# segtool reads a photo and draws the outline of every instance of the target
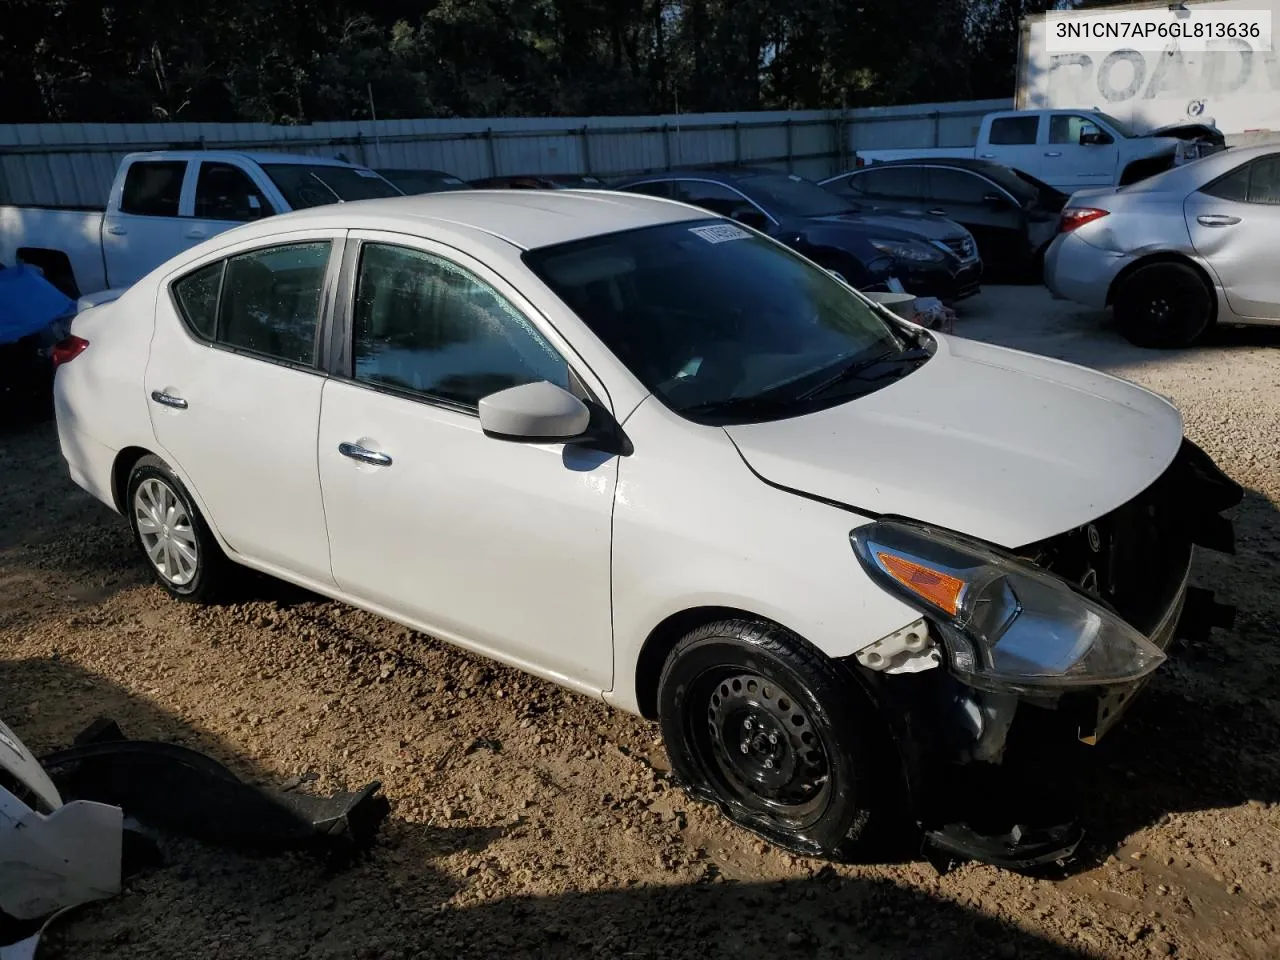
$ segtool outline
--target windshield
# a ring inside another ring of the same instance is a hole
[[[404,194],[409,195],[465,189],[468,185],[462,180],[449,174],[429,171],[384,171],[378,172]]]
[[[282,164],[265,164],[261,166],[294,210],[339,202],[388,197],[401,195],[399,191],[372,171],[361,168],[330,165]]]
[[[855,295],[847,285],[777,243],[722,220],[699,220],[637,229],[532,251],[523,255],[527,264],[590,328],[647,388],[669,407],[699,422],[774,419],[815,409],[814,403],[845,399],[885,384],[886,376],[840,384],[840,393],[813,397],[837,373],[865,361],[882,362],[887,355],[903,355],[912,334],[892,325]]]
[[[854,209],[848,200],[799,176],[780,174],[760,174],[733,180],[734,184],[746,195],[775,216],[812,217],[828,216],[849,212]]]
[[[1130,125],[1126,124],[1107,114],[1100,111],[1094,111],[1095,115],[1101,119],[1113,129],[1117,133],[1121,136],[1127,138],[1135,138],[1139,135],[1134,131]]]

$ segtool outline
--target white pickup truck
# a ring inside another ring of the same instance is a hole
[[[286,211],[337,202],[400,195],[400,191],[372,170],[324,157],[210,151],[130,153],[120,163],[104,210],[0,205],[0,264],[28,263],[40,268],[51,283],[73,298],[130,285],[175,254],[235,225]]]
[[[1090,187],[1115,187],[1140,180],[1170,167],[1225,148],[1225,138],[1211,123],[1179,123],[1141,134],[1107,114],[1094,110],[1026,110],[990,113],[983,117],[976,146],[964,148],[930,148],[857,151],[858,165],[894,160],[963,157],[993,161],[1026,173],[1066,194]]]

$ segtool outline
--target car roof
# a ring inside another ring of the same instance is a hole
[[[919,157],[875,162],[840,175],[843,176],[884,167],[913,166],[924,165],[962,168],[979,172],[993,170],[1008,170],[1008,166],[992,161],[973,158]]]
[[[493,236],[522,249],[529,250],[630,229],[711,218],[714,214],[670,200],[604,190],[514,191],[508,190],[458,190],[420,195],[374,199],[314,207],[267,218],[236,230],[240,238],[247,238],[251,229],[265,236],[290,230],[319,228],[387,230],[418,234],[433,224],[456,229],[462,227]]]
[[[157,160],[184,160],[200,159],[210,161],[234,159],[256,163],[260,165],[271,164],[290,164],[320,166],[363,167],[360,165],[330,157],[268,152],[201,150],[169,150],[167,151],[150,151],[129,154],[125,159],[131,161],[140,159]]]

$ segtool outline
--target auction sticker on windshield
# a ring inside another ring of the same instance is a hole
[[[736,226],[729,224],[702,226],[690,228],[690,231],[710,243],[716,244],[733,240],[746,239],[750,237],[749,233]]]

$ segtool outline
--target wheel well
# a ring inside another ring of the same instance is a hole
[[[667,617],[650,632],[642,647],[637,661],[635,681],[637,701],[642,715],[649,720],[657,719],[658,684],[668,655],[681,638],[697,628],[720,620],[745,618],[755,620],[768,620],[748,611],[729,607],[704,606],[684,610]]]
[[[128,478],[134,466],[139,459],[150,454],[149,450],[139,447],[126,447],[118,453],[112,468],[111,484],[113,499],[118,510],[122,514],[126,514],[126,501]]]
[[[1136,160],[1127,165],[1121,173],[1118,186],[1123,186],[1131,184],[1171,168],[1174,163],[1173,154],[1159,157],[1150,157]]]
[[[1186,256],[1170,252],[1147,255],[1125,267],[1113,280],[1108,290],[1106,304],[1112,306],[1116,292],[1125,280],[1139,269],[1159,263],[1173,263],[1189,267],[1195,272],[1210,294],[1211,323],[1216,320],[1217,310],[1217,298],[1212,280],[1201,266]]]
[[[75,299],[79,298],[79,290],[69,258],[64,252],[45,248],[19,248],[16,252],[17,260],[39,268],[50,283],[70,298]]]

